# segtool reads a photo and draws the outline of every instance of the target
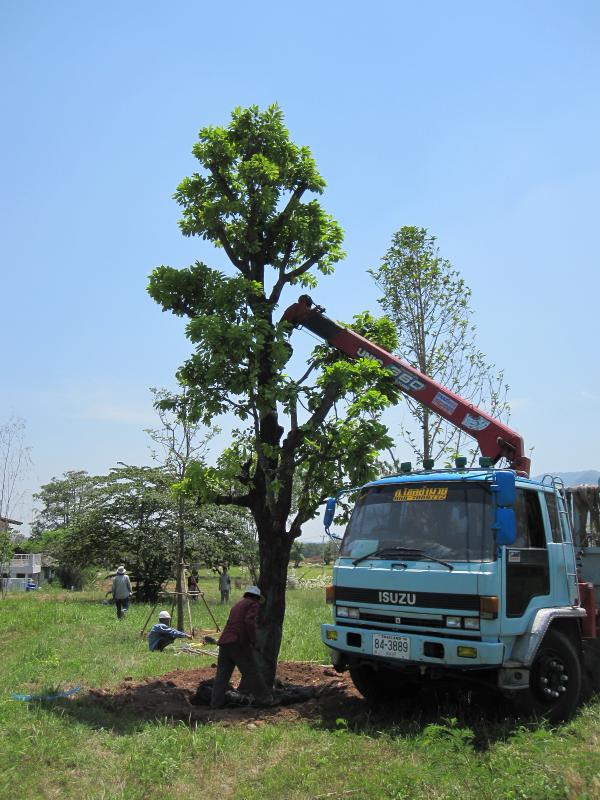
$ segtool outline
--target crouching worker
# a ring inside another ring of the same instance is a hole
[[[245,690],[252,694],[257,705],[272,705],[273,699],[270,691],[261,675],[255,658],[256,620],[260,606],[265,600],[257,586],[250,586],[246,588],[242,599],[232,607],[227,623],[218,641],[219,649],[218,663],[211,696],[211,708],[221,708],[225,703],[225,696],[232,673],[236,666],[240,672]]]
[[[169,612],[162,610],[158,616],[158,623],[153,626],[148,635],[149,651],[162,651],[177,638],[185,638],[192,639],[191,635],[174,628],[170,627],[171,618]]]

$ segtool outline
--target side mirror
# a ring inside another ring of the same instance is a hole
[[[327,500],[323,519],[323,523],[326,530],[330,527],[333,522],[335,516],[336,506],[336,497],[332,497]]]
[[[516,500],[516,494],[515,477],[512,472],[505,472],[497,471],[494,476],[494,482],[491,487],[492,491],[495,495],[495,500],[496,506],[503,507],[514,507]]]
[[[509,546],[515,543],[516,537],[516,522],[513,508],[497,507],[495,513],[495,522],[493,529],[495,533],[496,543],[499,546]]]

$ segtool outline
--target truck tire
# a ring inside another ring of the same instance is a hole
[[[582,689],[582,668],[581,661],[575,647],[568,637],[556,630],[551,629],[544,638],[531,666],[529,688],[516,692],[515,701],[518,710],[524,715],[540,717],[556,723],[568,720],[574,713],[579,703]]]
[[[350,675],[355,687],[366,700],[375,703],[379,703],[399,699],[414,688],[414,684],[406,680],[400,672],[384,668],[375,670],[367,666],[349,667]]]

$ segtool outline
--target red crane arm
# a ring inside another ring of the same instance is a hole
[[[525,475],[529,475],[530,459],[525,456],[523,439],[518,433],[419,371],[406,362],[353,331],[333,321],[323,313],[324,309],[315,305],[309,296],[303,294],[297,302],[286,309],[282,319],[296,326],[303,326],[351,358],[372,358],[388,368],[396,384],[401,390],[463,431],[475,438],[483,456],[489,457],[494,464],[502,457],[506,458],[511,468]]]

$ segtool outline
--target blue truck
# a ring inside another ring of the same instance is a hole
[[[342,540],[327,598],[333,607],[333,622],[322,626],[322,637],[337,671],[348,670],[357,689],[370,701],[385,701],[413,693],[423,681],[447,678],[491,688],[514,700],[520,710],[557,722],[570,718],[582,696],[600,686],[600,650],[596,633],[596,585],[600,583],[595,560],[587,558],[588,548],[574,546],[565,490],[557,479],[531,480],[523,440],[517,433],[373,343],[326,317],[321,309],[305,295],[283,315],[290,323],[306,327],[352,358],[374,358],[387,368],[399,388],[476,438],[482,455],[477,468],[467,468],[465,458],[458,458],[453,469],[438,469],[428,460],[419,471],[404,463],[400,474],[385,477],[355,489],[355,504]],[[328,500],[324,520],[327,532],[335,519],[338,497]]]

